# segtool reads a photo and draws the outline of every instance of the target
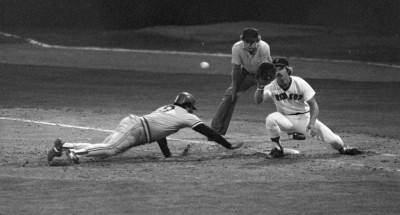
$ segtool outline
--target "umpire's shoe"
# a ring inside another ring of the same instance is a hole
[[[61,139],[57,138],[54,142],[54,146],[48,151],[47,158],[49,162],[53,160],[55,158],[53,157],[58,157],[62,156],[62,147],[64,143]]]

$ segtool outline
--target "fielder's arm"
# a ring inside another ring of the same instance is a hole
[[[226,140],[226,139],[216,132],[211,128],[204,124],[200,124],[192,128],[194,130],[206,136],[210,139],[214,141],[228,149],[235,149],[240,148],[243,144],[241,143],[237,145],[234,146]]]
[[[319,107],[317,102],[315,98],[316,97],[312,97],[311,99],[306,102],[309,104],[310,108],[310,120],[309,125],[315,125],[316,120],[319,114]]]
[[[162,138],[162,139],[157,140],[157,142],[163,154],[166,158],[171,156],[171,153],[168,147],[167,139],[166,138]]]
[[[264,90],[264,86],[257,86],[257,88],[254,94],[254,102],[257,104],[259,104],[263,102],[263,101],[268,99],[271,98],[272,95],[270,91],[268,90]]]
[[[315,123],[319,114],[319,108],[318,103],[317,103],[315,98],[313,96],[311,99],[307,101],[310,107],[310,121],[306,128],[307,132],[310,132],[310,135],[314,137],[315,135],[316,137],[317,133],[315,126]]]

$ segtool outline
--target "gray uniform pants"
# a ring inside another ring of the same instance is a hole
[[[239,79],[238,86],[237,95],[235,100],[232,100],[232,84],[227,88],[214,116],[211,123],[211,127],[217,132],[222,135],[225,135],[228,129],[234,110],[240,92],[246,92],[251,87],[256,85],[255,75],[247,72],[246,70],[242,69],[242,77],[240,81]]]

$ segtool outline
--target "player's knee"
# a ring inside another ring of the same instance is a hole
[[[278,125],[278,123],[279,113],[277,112],[275,112],[270,114],[266,117],[265,122],[266,120],[266,126],[269,127],[273,127]]]

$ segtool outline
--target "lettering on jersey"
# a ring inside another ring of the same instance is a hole
[[[163,107],[160,109],[160,111],[165,112],[175,109],[175,106],[173,105],[167,105]]]
[[[303,97],[303,95],[296,94],[292,94],[292,93],[288,95],[286,93],[283,93],[275,95],[275,99],[278,101],[285,100],[285,99],[290,100],[296,100],[298,101],[302,99]]]

